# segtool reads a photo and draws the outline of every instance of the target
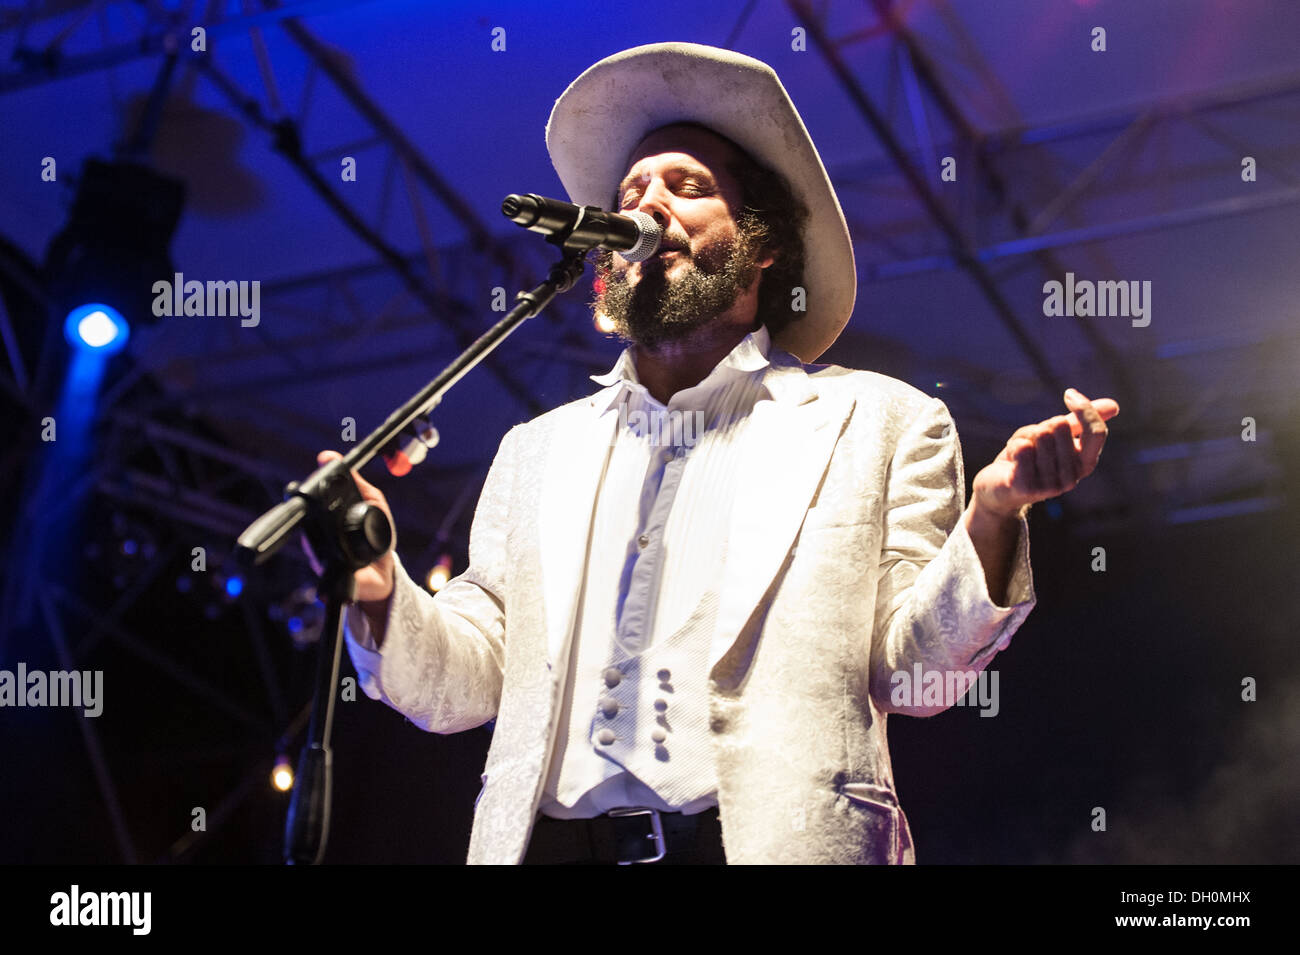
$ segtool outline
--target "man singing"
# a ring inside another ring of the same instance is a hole
[[[596,306],[628,345],[596,392],[509,430],[490,469],[472,526],[469,568],[432,597],[413,582],[394,553],[358,573],[359,603],[348,616],[348,647],[365,691],[432,732],[451,733],[496,720],[469,847],[470,863],[912,863],[916,852],[896,795],[886,736],[887,714],[932,715],[955,703],[898,694],[900,673],[977,674],[1005,647],[1035,603],[1028,556],[1027,506],[1070,490],[1097,464],[1116,402],[1065,392],[1066,413],[1020,429],[976,477],[968,508],[957,432],[944,403],[883,374],[810,364],[832,344],[851,316],[856,287],[852,246],[839,202],[805,126],[773,70],[753,58],[695,44],[664,43],[627,50],[592,66],[556,101],[546,133],[550,156],[572,202],[652,215],[665,233],[657,255],[633,265],[611,252],[599,256]],[[365,497],[387,507],[380,492],[358,478]]]

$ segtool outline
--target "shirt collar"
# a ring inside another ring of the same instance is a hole
[[[747,335],[715,367],[706,378],[695,387],[706,391],[719,386],[727,379],[736,374],[747,374],[768,366],[771,344],[770,333],[762,324],[757,330]],[[604,387],[615,385],[623,386],[611,391],[610,404],[631,387],[645,391],[637,375],[632,346],[628,346],[622,351],[611,370],[603,375],[592,375],[591,380]]]

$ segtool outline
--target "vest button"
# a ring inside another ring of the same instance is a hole
[[[671,673],[666,667],[657,671],[657,678],[662,682],[668,682],[671,677]]]
[[[644,549],[650,542],[650,537],[646,534],[641,534],[637,539],[637,541],[639,548]]]
[[[600,710],[605,717],[612,719],[619,711],[619,703],[611,697],[602,697],[599,702]]]
[[[656,743],[663,743],[666,739],[666,733],[661,727],[656,727],[651,732],[651,738]]]
[[[615,742],[616,738],[615,733],[610,729],[606,728],[600,730],[597,736],[598,741],[603,745],[609,745]]]
[[[662,713],[667,709],[668,705],[667,701],[661,698],[655,700],[653,705],[655,710]]]
[[[617,686],[621,681],[623,674],[617,667],[609,667],[604,670],[603,677],[606,685],[611,688]]]

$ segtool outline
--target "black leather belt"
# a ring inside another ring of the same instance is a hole
[[[721,829],[717,807],[691,815],[639,807],[627,807],[590,819],[563,820],[540,816],[535,823],[524,864],[625,864],[683,861],[725,861],[721,851]]]

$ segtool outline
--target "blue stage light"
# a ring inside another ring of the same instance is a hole
[[[112,306],[100,303],[90,303],[71,309],[65,321],[65,337],[73,346],[103,354],[111,354],[121,350],[125,345],[129,336],[129,327],[124,317]]]
[[[243,584],[241,578],[236,576],[228,577],[225,583],[225,590],[227,595],[231,598],[237,598],[243,590]]]

